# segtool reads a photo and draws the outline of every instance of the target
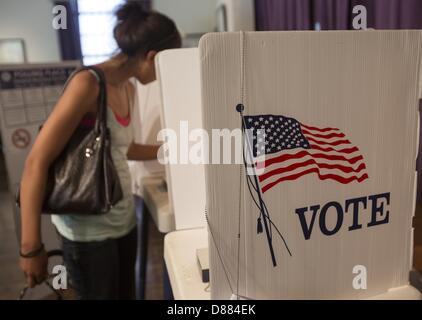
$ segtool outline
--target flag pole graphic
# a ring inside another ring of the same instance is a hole
[[[256,187],[257,197],[258,195],[259,208],[261,212],[261,215],[263,219],[264,227],[269,248],[271,255],[273,266],[276,267],[277,263],[272,242],[272,238],[270,235],[270,229],[268,221],[269,217],[265,210],[266,206],[262,197],[260,185],[257,176],[256,177],[255,165],[256,164],[252,163],[252,168],[254,172],[253,176]],[[242,128],[243,128],[242,132],[246,131],[246,126],[243,113],[244,109],[244,105],[239,103],[236,107],[236,110],[240,115],[242,122]],[[251,146],[248,138],[246,135],[246,140],[247,148],[250,159],[253,159],[253,154]],[[245,164],[246,167],[246,161]]]

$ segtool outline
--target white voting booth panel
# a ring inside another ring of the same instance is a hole
[[[205,226],[205,179],[204,166],[200,164],[193,164],[189,162],[189,158],[183,159],[189,156],[189,147],[200,142],[201,137],[192,137],[188,134],[195,129],[202,129],[201,96],[199,66],[199,53],[197,48],[183,49],[168,50],[158,54],[156,61],[157,77],[160,84],[162,103],[162,127],[167,130],[171,130],[177,135],[177,149],[170,149],[167,154],[170,158],[175,156],[179,163],[166,165],[167,183],[171,209],[174,213],[176,230],[196,228]],[[186,141],[191,137],[189,145]],[[176,138],[173,134],[169,137]]]
[[[412,256],[413,221],[415,197],[415,168],[418,139],[418,105],[421,94],[422,33],[418,31],[350,31],[346,32],[280,32],[209,34],[201,39],[200,48],[204,126],[206,130],[226,128],[232,130],[240,128],[241,118],[235,107],[243,101],[246,126],[265,129],[265,140],[250,142],[256,153],[263,146],[266,162],[261,156],[255,159],[259,166],[265,165],[264,172],[258,174],[259,190],[271,218],[284,237],[291,251],[291,257],[273,226],[272,241],[277,267],[273,266],[265,231],[257,235],[257,220],[259,212],[252,199],[247,187],[245,174],[240,165],[206,165],[207,202],[210,225],[215,241],[210,238],[211,291],[213,299],[227,299],[233,294],[255,299],[363,299],[379,296],[400,287],[408,287]],[[239,252],[237,237],[238,229],[241,235]],[[363,278],[367,288],[361,287]]]

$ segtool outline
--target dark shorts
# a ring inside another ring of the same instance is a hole
[[[135,298],[135,265],[137,249],[137,230],[136,228],[127,235],[121,238],[94,242],[77,242],[61,237],[64,263],[70,278],[70,284],[74,288],[79,299],[86,300],[130,300]]]

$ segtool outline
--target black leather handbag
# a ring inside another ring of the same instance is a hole
[[[85,67],[76,71],[93,70],[98,80],[100,89],[96,122],[94,128],[79,126],[75,131],[59,156],[50,166],[43,205],[42,212],[48,214],[59,214],[98,215],[107,213],[118,202],[123,198],[123,194],[118,175],[111,156],[111,139],[110,132],[107,126],[107,95],[105,79],[103,72],[95,67]],[[19,191],[18,189],[17,202],[19,206]]]

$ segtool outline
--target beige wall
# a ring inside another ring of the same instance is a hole
[[[167,15],[175,21],[182,33],[202,33],[214,31],[216,24],[215,20],[217,4],[217,0],[154,0],[153,5],[154,9]]]
[[[0,39],[9,38],[24,38],[27,51],[28,62],[34,63],[45,62],[55,62],[60,61],[60,54],[57,33],[52,27],[52,0],[0,0]]]

